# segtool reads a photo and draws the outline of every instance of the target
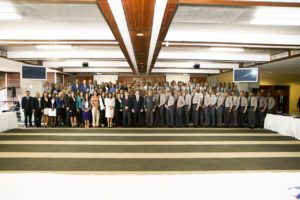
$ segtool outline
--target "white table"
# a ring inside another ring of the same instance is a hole
[[[15,112],[8,112],[4,113],[0,113],[0,132],[2,132],[13,129],[18,128],[17,116]]]
[[[279,115],[267,114],[264,125],[264,128],[278,133],[286,136],[290,136],[300,140],[300,119],[298,118],[294,118],[290,116],[283,116]]]

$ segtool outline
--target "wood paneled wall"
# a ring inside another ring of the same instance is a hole
[[[20,73],[7,73],[7,87],[13,87],[20,88]]]
[[[206,82],[207,81],[207,77],[199,76],[195,76],[191,75],[190,77],[190,81],[194,82],[198,82],[198,83],[202,82]]]
[[[119,75],[119,81],[122,82],[130,82],[128,83],[138,82],[142,83],[149,82],[159,82],[164,81],[166,80],[166,76],[164,75],[157,75],[141,76],[124,75]]]
[[[2,89],[6,87],[6,73],[4,72],[0,72],[0,89]]]

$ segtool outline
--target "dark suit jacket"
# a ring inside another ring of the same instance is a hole
[[[114,110],[115,108],[115,113],[117,113],[121,112],[120,109],[122,109],[122,105],[117,98],[115,101],[115,105]]]
[[[300,111],[300,97],[299,97],[297,105],[298,110]]]
[[[70,109],[71,104],[70,101],[70,97],[66,94],[64,97],[64,101],[65,107]]]
[[[143,110],[144,104],[144,99],[140,94],[138,102],[135,95],[133,97],[133,106],[132,110],[133,108],[135,112],[139,112],[142,108]]]
[[[41,99],[41,107],[42,109],[49,108],[50,104],[50,100],[49,97],[47,102],[43,96]]]
[[[41,101],[41,107],[39,104],[38,98],[34,97],[32,100],[32,109],[37,110],[35,111],[40,111],[42,107],[42,98]]]
[[[81,85],[79,83],[77,88],[75,83],[73,86],[72,84],[72,91],[75,91],[76,92],[81,89]]]
[[[81,91],[84,93],[86,93],[86,90],[89,89],[89,85],[87,84],[85,85],[81,84],[80,88],[80,92]]]
[[[127,103],[124,95],[124,98],[123,96],[121,103],[122,101],[122,106],[124,110],[126,105],[127,107],[128,105],[128,110],[131,110],[133,106],[133,102],[132,97],[128,96],[128,98]]]
[[[32,112],[32,97],[29,97],[28,100],[26,96],[22,98],[21,103],[22,109],[26,110],[24,111],[26,112],[30,112],[28,113]]]

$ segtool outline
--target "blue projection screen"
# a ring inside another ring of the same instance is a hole
[[[47,78],[46,67],[29,66],[22,66],[22,79],[26,79],[41,80],[46,80]]]
[[[243,68],[241,69],[234,69],[233,72],[233,81],[236,82],[258,82],[258,68]]]

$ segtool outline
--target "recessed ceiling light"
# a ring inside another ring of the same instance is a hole
[[[137,33],[136,35],[140,37],[145,35],[142,33]]]
[[[22,16],[16,13],[12,12],[6,12],[8,13],[2,12],[4,13],[0,12],[0,20],[17,20],[22,19]]]
[[[169,42],[167,42],[165,43],[166,47],[169,47],[170,43],[169,45]]]
[[[216,47],[212,47],[211,46],[210,51],[216,51],[220,52],[218,51],[225,52],[223,51],[228,52],[241,52],[245,50],[242,48],[228,48]]]
[[[54,49],[72,49],[72,46],[70,45],[36,45],[36,48],[39,49],[51,49],[49,50]]]

